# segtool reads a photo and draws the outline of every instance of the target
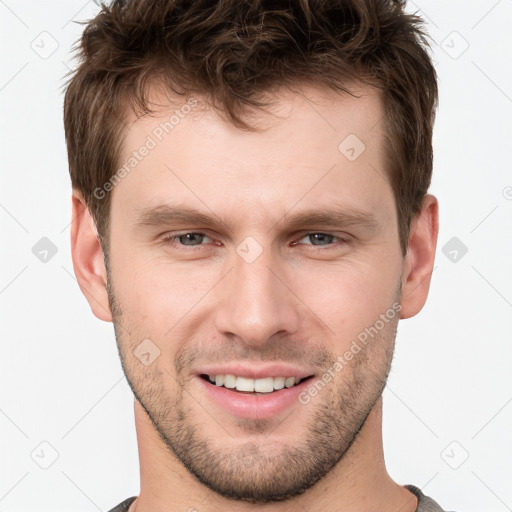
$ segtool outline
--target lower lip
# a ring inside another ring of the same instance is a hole
[[[296,385],[290,388],[285,388],[266,394],[249,394],[237,392],[227,388],[213,384],[198,376],[199,384],[207,395],[219,406],[230,413],[238,417],[249,419],[269,419],[284,412],[298,402],[298,396],[305,388],[308,384],[310,379],[307,379]]]

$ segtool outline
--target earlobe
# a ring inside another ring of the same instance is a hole
[[[401,319],[409,318],[416,315],[423,307],[427,299],[435,257],[438,235],[439,224],[438,201],[433,195],[427,194],[423,199],[421,211],[412,221],[411,226],[408,251],[404,263],[404,268],[402,276],[402,290],[401,299],[402,309],[400,315]]]
[[[81,290],[85,296],[95,316],[104,321],[113,321],[109,306],[107,290],[107,277],[103,251],[98,238],[96,227],[82,194],[75,190],[72,197],[71,249],[74,271]]]

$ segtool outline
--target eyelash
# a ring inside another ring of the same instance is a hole
[[[306,245],[316,249],[337,248],[340,244],[345,245],[349,243],[348,238],[343,237],[329,233],[318,231],[314,231],[301,234],[300,240],[311,235],[324,235],[335,238],[339,243],[334,242],[327,245],[320,245],[316,246],[313,244],[300,244],[297,242],[293,242],[293,245]],[[172,245],[178,242],[178,239],[183,236],[188,234],[199,235],[207,237],[209,236],[201,232],[189,231],[175,234],[168,234],[163,237],[163,243],[167,245]],[[183,244],[178,244],[180,248],[183,248],[187,251],[195,250],[205,244],[192,245],[188,246]]]

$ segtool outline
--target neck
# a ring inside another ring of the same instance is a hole
[[[289,512],[303,509],[313,512],[358,512],[376,510],[383,512],[415,512],[418,500],[407,490],[393,481],[389,476],[385,467],[382,440],[382,399],[379,398],[353,444],[341,461],[322,479],[310,489],[301,495],[286,502],[261,505],[234,501],[216,494],[197,480],[168,449],[159,437],[146,413],[135,399],[135,417],[139,452],[141,489],[139,496],[130,508],[129,512],[172,512],[182,510],[198,512],[206,511],[211,512]]]

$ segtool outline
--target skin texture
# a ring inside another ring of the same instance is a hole
[[[398,319],[412,317],[422,309],[428,294],[438,233],[438,206],[436,198],[427,194],[420,214],[412,222],[408,254],[401,257],[393,192],[385,173],[381,101],[375,89],[358,87],[358,98],[308,85],[299,93],[282,89],[269,113],[249,113],[263,132],[241,132],[200,101],[113,190],[108,273],[93,221],[79,192],[73,194],[72,254],[77,279],[97,318],[113,322],[122,365],[135,397],[135,414],[141,470],[141,492],[130,512],[181,510],[236,511],[266,510],[351,511],[414,511],[417,499],[387,476],[382,450],[382,392],[391,364]],[[342,356],[343,367],[306,405],[298,401],[281,413],[266,419],[245,419],[225,411],[205,394],[198,373],[205,365],[235,362],[256,365],[271,362],[291,364],[319,380]],[[155,92],[155,101],[162,105],[158,117],[132,118],[123,150],[123,163],[181,103],[169,104]],[[291,215],[328,208],[362,210],[374,216],[374,223],[335,225],[319,221],[298,227],[289,225]],[[140,223],[142,213],[166,203],[194,208],[218,220],[212,227],[186,220]],[[391,310],[397,313],[349,360],[344,355],[358,335]],[[352,162],[338,150],[339,143],[353,133],[366,145],[361,155]],[[148,367],[136,357],[137,347],[147,338],[159,349],[159,355]],[[261,250],[261,254],[250,263],[239,254],[251,236],[250,251]],[[207,236],[183,237],[170,242],[165,236],[199,232]],[[308,237],[321,232],[335,237]]]

